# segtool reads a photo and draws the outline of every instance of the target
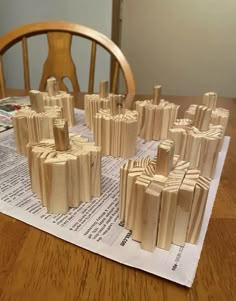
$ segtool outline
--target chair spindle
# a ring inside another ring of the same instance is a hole
[[[96,42],[94,41],[92,41],[91,50],[90,66],[89,79],[89,84],[88,91],[91,95],[93,93],[94,89],[94,82],[95,70],[96,54]]]
[[[118,61],[116,61],[114,67],[114,71],[112,81],[112,85],[111,92],[113,93],[117,93],[117,83],[118,79],[119,65]]]
[[[24,86],[27,91],[31,90],[30,89],[30,83],[29,68],[28,53],[27,40],[25,36],[22,39],[22,51],[23,57],[24,73]]]
[[[5,89],[5,83],[4,79],[3,68],[2,55],[0,55],[0,89],[1,87],[0,91],[2,91],[1,96],[2,97],[4,98],[6,96]]]

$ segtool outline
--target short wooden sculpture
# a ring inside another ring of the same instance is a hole
[[[229,110],[220,107],[218,108],[216,107],[217,103],[217,94],[213,92],[208,92],[210,93],[205,93],[203,96],[203,104],[199,106],[197,105],[190,105],[190,107],[186,110],[185,114],[185,118],[192,120],[193,124],[193,126],[197,127],[199,130],[204,131],[209,129],[210,124],[215,125],[220,125],[223,127],[224,133],[225,131],[228,123],[229,115]]]
[[[210,179],[201,175],[199,170],[190,168],[190,163],[179,159],[179,156],[174,155],[174,142],[170,140],[162,140],[158,148],[157,158],[152,160],[148,158],[144,158],[139,160],[130,160],[120,169],[120,192],[119,215],[126,229],[132,230],[132,238],[140,243],[142,249],[153,252],[156,246],[157,247],[169,250],[172,243],[182,246],[187,242],[196,243],[199,235],[207,198],[210,183]]]
[[[85,122],[86,126],[90,128],[93,132],[94,128],[94,118],[96,115],[101,109],[104,110],[110,110],[110,114],[112,115],[116,115],[123,114],[125,110],[125,96],[123,95],[109,94],[108,91],[108,81],[101,81],[100,83],[99,90],[99,94],[86,94],[84,98],[85,116]]]
[[[110,110],[101,110],[101,108],[94,118],[94,133],[95,143],[97,146],[101,146],[103,155],[110,155],[114,157],[121,157],[125,158],[134,156],[136,148],[137,132],[137,112],[135,111],[124,110],[123,114],[116,115],[112,115]]]
[[[53,139],[53,124],[54,120],[58,118],[62,118],[62,108],[55,106],[53,107],[44,107],[44,112],[37,113],[31,109],[27,107],[23,108],[17,112],[13,118],[13,122],[16,140],[16,146],[19,153],[25,156],[27,155],[27,143],[33,144],[38,143],[42,140],[47,139]]]
[[[217,97],[216,93],[210,92],[203,95],[203,105],[191,105],[185,113],[185,119],[176,120],[172,129],[169,129],[168,138],[173,140],[175,143],[175,154],[179,155],[181,160],[185,160],[190,162],[190,167],[200,170],[201,175],[212,178],[214,174],[216,164],[219,151],[220,151],[228,121],[229,115],[229,111],[222,108],[216,108]]]
[[[27,154],[26,147],[27,143],[38,143],[42,140],[47,139],[53,139],[53,123],[56,118],[64,118],[68,121],[68,125],[71,127],[75,124],[74,111],[73,97],[65,92],[58,91],[57,83],[55,79],[48,79],[47,83],[48,85],[48,93],[44,92],[40,92],[32,89],[29,93],[30,97],[31,108],[25,107],[18,111],[13,118],[13,123],[15,132],[17,149],[19,153],[26,156]]]
[[[43,112],[44,112],[44,107],[47,106],[58,106],[62,108],[63,116],[68,122],[69,127],[71,127],[75,125],[74,109],[74,101],[73,96],[63,91],[59,91],[56,79],[50,77],[47,81],[48,92],[42,92],[35,90],[31,90],[29,93],[31,106],[32,110],[33,110],[38,113]]]
[[[168,131],[173,125],[177,117],[179,106],[164,100],[165,99],[160,99],[161,95],[161,86],[155,86],[153,90],[153,99],[151,100],[140,101],[136,101],[136,109],[139,115],[138,122],[138,136],[146,141],[166,139],[168,135]]]
[[[32,190],[42,202],[42,205],[47,207],[47,213],[66,213],[70,207],[78,207],[81,203],[90,201],[92,197],[98,197],[101,193],[101,149],[78,135],[73,135],[69,137],[67,120],[62,119],[55,119],[53,127],[54,140],[43,140],[37,144],[27,144],[29,170]]]

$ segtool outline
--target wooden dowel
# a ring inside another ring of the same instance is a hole
[[[99,94],[100,98],[106,98],[108,95],[108,81],[100,81],[99,86]]]
[[[160,85],[156,85],[155,87],[154,85],[153,92],[153,104],[157,105],[159,103],[161,96],[161,87]]]
[[[156,170],[156,174],[158,175],[161,175],[167,177],[170,172],[172,168],[173,164],[174,150],[174,142],[171,140],[164,140],[159,144],[157,154]]]
[[[57,151],[65,151],[69,149],[69,137],[68,124],[66,120],[61,119],[57,119],[54,121],[53,130],[54,138],[55,142],[55,146]]]
[[[57,80],[54,78],[49,78],[47,81],[48,94],[51,98],[51,96],[56,96],[59,92],[58,83],[57,85]]]

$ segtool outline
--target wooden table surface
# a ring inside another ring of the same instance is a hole
[[[191,289],[176,284],[169,281],[136,269],[122,265],[73,245],[0,213],[0,300],[6,301],[67,300],[113,300],[136,301],[140,300],[197,301],[232,301],[236,300],[236,200],[235,196],[236,176],[236,141],[236,99],[220,99],[217,105],[230,109],[230,120],[227,132],[232,138],[223,171],[216,199],[205,240],[194,283]],[[165,98],[181,105],[184,110],[190,103],[200,103],[201,97],[180,97]]]

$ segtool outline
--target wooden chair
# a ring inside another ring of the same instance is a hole
[[[106,49],[113,57],[115,62],[111,79],[111,92],[115,94],[117,87],[119,68],[122,70],[126,86],[127,94],[126,103],[129,108],[132,106],[133,99],[135,92],[135,82],[131,68],[125,57],[117,45],[104,35],[90,28],[74,23],[63,21],[46,21],[23,25],[9,32],[0,38],[0,96],[3,97],[7,96],[7,91],[5,85],[3,69],[3,62],[2,58],[7,50],[18,42],[22,42],[23,69],[24,71],[24,86],[26,93],[30,90],[30,80],[28,55],[27,38],[42,34],[47,34],[48,44],[48,55],[44,65],[39,90],[44,91],[46,87],[46,82],[49,77],[53,76],[57,79],[60,90],[68,90],[63,81],[63,78],[68,77],[71,81],[76,101],[76,106],[83,108],[83,102],[77,97],[81,91],[79,85],[76,73],[76,68],[71,56],[71,48],[72,36],[79,36],[91,40],[91,53],[89,71],[89,76],[88,91],[83,92],[94,93],[94,81],[97,44]]]

